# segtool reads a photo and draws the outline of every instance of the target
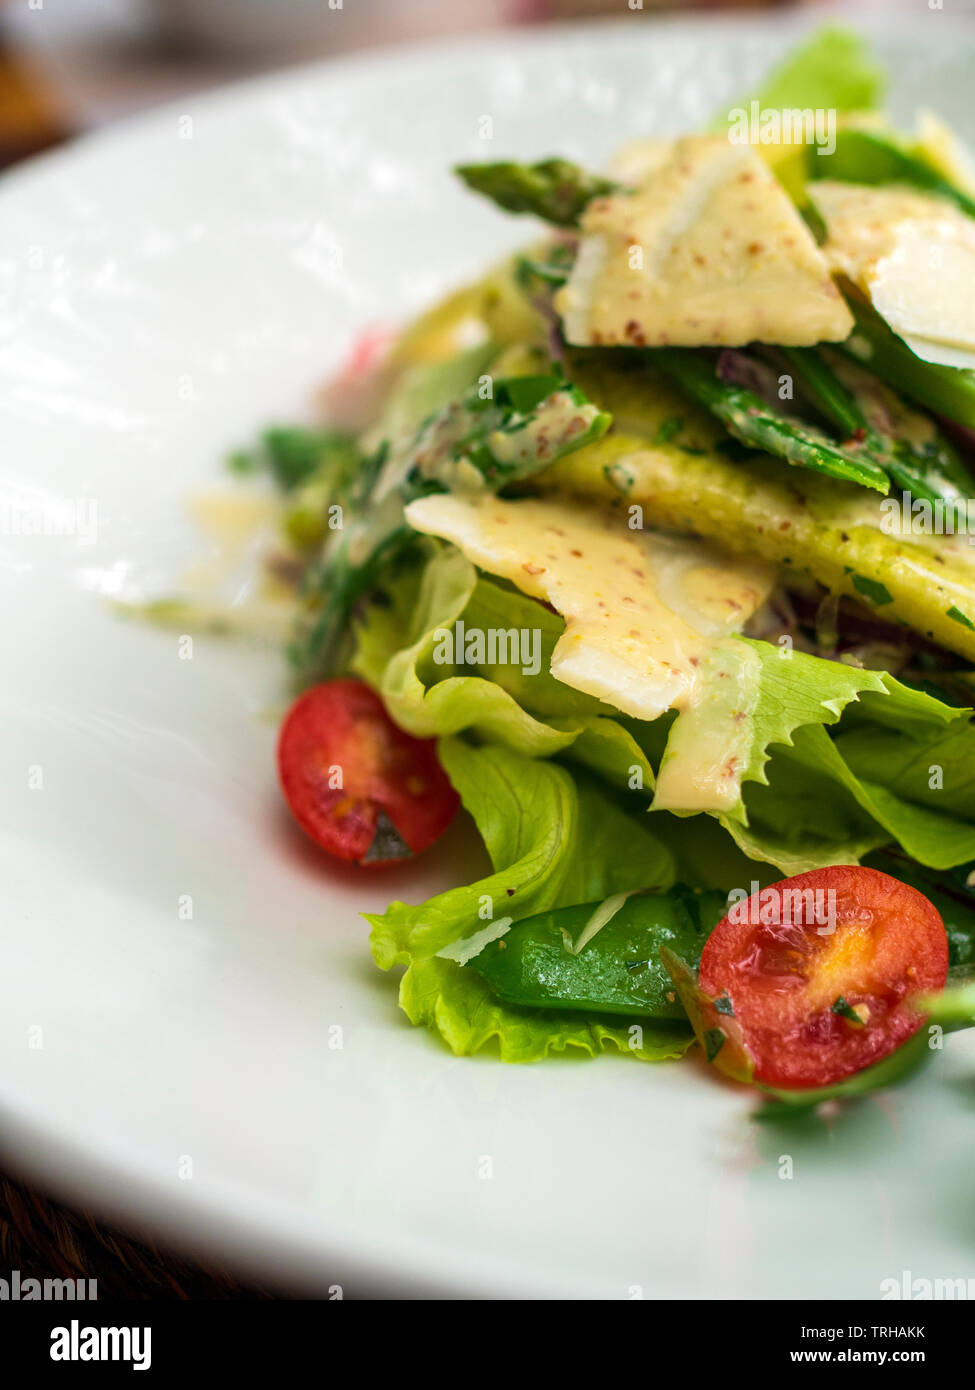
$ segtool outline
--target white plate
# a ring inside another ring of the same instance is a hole
[[[956,1037],[928,1075],[828,1122],[758,1127],[741,1093],[715,1085],[694,1062],[653,1067],[613,1058],[522,1067],[454,1058],[396,1011],[394,980],[372,969],[358,912],[397,896],[413,900],[473,872],[480,853],[456,830],[429,864],[381,875],[331,874],[281,815],[272,767],[273,725],[260,713],[284,695],[283,669],[275,653],[197,640],[191,660],[180,659],[176,635],[117,620],[99,597],[135,582],[166,587],[198,545],[186,520],[186,495],[221,476],[221,454],[270,418],[292,418],[362,325],[404,315],[524,237],[528,229],[462,192],[446,171],[456,159],[560,152],[596,164],[628,135],[691,126],[756,77],[795,34],[789,25],[659,24],[638,14],[608,27],[506,34],[295,71],[149,115],[14,172],[0,187],[0,458],[7,507],[2,537],[4,649],[0,701],[0,1040],[0,1120],[6,1158],[77,1199],[242,1262],[256,1274],[325,1289],[575,1296],[876,1296],[885,1277],[973,1274],[970,1213],[973,1045]],[[897,72],[897,111],[926,101],[967,131],[972,48],[934,11],[911,33],[878,45]],[[61,498],[97,506],[97,538],[15,535],[13,522]]]

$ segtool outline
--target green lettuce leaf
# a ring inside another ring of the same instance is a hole
[[[414,963],[403,978],[400,993],[400,1006],[415,1025],[425,1026],[437,1033],[456,1055],[472,1055],[496,1038],[500,1058],[507,1062],[533,1062],[551,1055],[575,1051],[594,1057],[609,1048],[642,1061],[662,1061],[682,1057],[694,1039],[690,1029],[681,1024],[640,1018],[631,1025],[611,1016],[570,1015],[503,1005],[495,998],[483,977],[450,961],[435,958]]]
[[[357,630],[357,649],[351,667],[378,689],[393,720],[417,738],[452,735],[466,730],[530,756],[551,756],[568,746],[576,735],[572,729],[557,729],[531,716],[501,685],[476,675],[457,675],[458,666],[438,665],[435,659],[438,633],[451,628],[464,613],[477,585],[477,572],[460,551],[450,546],[435,549],[418,580],[414,575],[409,584],[415,599],[407,628],[402,627],[404,593],[392,611],[373,608]],[[408,632],[408,645],[401,644],[404,630]]]
[[[761,108],[815,108],[849,112],[876,109],[882,100],[886,76],[870,55],[864,40],[855,32],[840,26],[829,25],[818,30],[805,42],[792,51],[764,80],[758,92],[748,94],[757,99]]]
[[[975,732],[969,711],[955,709],[884,674],[852,670],[818,658],[806,657],[795,670],[800,679],[790,697],[774,678],[767,697],[764,683],[755,713],[756,746],[747,776],[760,785],[744,788],[740,808],[719,820],[745,852],[777,865],[788,875],[827,864],[856,862],[871,850],[893,840],[914,859],[933,869],[947,869],[975,859],[975,781],[969,770],[975,765]],[[815,699],[829,714],[788,726],[798,714],[811,715]],[[836,707],[843,708],[842,720],[837,723]],[[791,667],[798,654],[780,666]]]
[[[796,730],[803,726],[837,724],[847,706],[867,692],[883,693],[886,689],[883,675],[795,651],[785,658],[781,648],[763,641],[748,641],[748,645],[761,661],[758,698],[753,715],[754,734],[751,754],[741,782],[765,783],[771,745],[790,745]],[[744,807],[729,814],[733,818],[745,821]]]
[[[496,872],[475,884],[451,889],[416,907],[394,901],[383,914],[367,917],[373,928],[370,946],[381,969],[434,955],[446,946],[475,933],[488,920],[505,916],[516,920],[549,908],[591,901],[650,885],[666,889],[675,881],[673,857],[641,815],[631,813],[595,779],[583,772],[575,773],[554,762],[526,757],[495,744],[477,747],[454,737],[439,742],[440,760],[481,834]]]
[[[893,840],[924,865],[943,870],[975,859],[975,774],[975,732],[969,711],[956,709],[883,673],[856,668],[795,651],[787,653],[767,643],[742,639],[759,663],[752,676],[751,747],[741,777],[741,794],[736,804],[716,817],[745,853],[791,874],[831,864],[856,862],[872,849]],[[671,730],[661,767],[687,742],[701,714],[693,710],[679,716]],[[681,810],[661,797],[662,783],[653,803],[655,810]]]
[[[369,914],[373,957],[383,970],[399,963],[408,966],[400,984],[400,1004],[413,1022],[432,1028],[458,1055],[474,1052],[495,1038],[504,1060],[529,1061],[572,1048],[594,1055],[608,1045],[644,1061],[679,1056],[693,1040],[690,1028],[643,1018],[634,1021],[518,1008],[499,1004],[481,976],[436,953],[476,935],[489,921],[507,917],[517,920],[549,908],[596,900],[642,887],[669,887],[674,881],[674,859],[640,814],[633,814],[592,776],[497,746],[476,747],[454,737],[440,741],[441,761],[485,841],[495,872],[477,883],[449,890],[416,907],[394,901],[383,914]]]
[[[752,667],[751,736],[737,802],[715,818],[743,855],[788,875],[831,864],[858,862],[868,852],[893,841],[929,868],[945,869],[975,860],[975,773],[975,732],[970,711],[954,708],[881,672],[866,670],[758,641],[740,639]],[[620,789],[653,793],[656,772],[674,753],[675,745],[694,743],[694,711],[646,723],[625,717],[608,705],[561,684],[550,675],[551,653],[564,628],[560,616],[501,582],[479,574],[456,549],[425,540],[423,566],[406,569],[361,623],[355,669],[379,689],[396,722],[419,737],[467,733],[525,755],[573,761]],[[533,630],[539,635],[539,670],[526,674],[519,665],[444,666],[435,662],[436,635],[460,619],[471,629],[509,628]],[[656,812],[675,811],[683,819],[680,806],[662,800],[658,791],[653,803]],[[681,836],[696,844],[701,817],[695,816]]]
[[[637,721],[622,722],[615,710],[554,680],[549,670],[552,651],[563,629],[563,620],[542,605],[479,575],[457,548],[429,543],[423,570],[409,569],[387,589],[383,605],[372,604],[358,627],[353,669],[379,691],[394,721],[416,737],[439,737],[467,732],[530,756],[550,757],[562,753],[595,770],[619,787],[636,790],[653,788],[653,767],[632,730]],[[538,674],[524,674],[517,664],[471,666],[438,664],[439,635],[452,628],[462,618],[466,630],[511,629],[538,632],[540,660]]]
[[[750,857],[772,863],[786,876],[833,864],[850,864],[891,838],[870,816],[842,782],[846,772],[828,734],[819,724],[798,727],[789,746],[776,746],[764,781],[745,790],[746,819],[728,816],[718,818],[742,851]]]

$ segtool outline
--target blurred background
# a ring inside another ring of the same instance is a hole
[[[733,0],[503,0],[0,0],[0,168],[79,132],[161,102],[239,79],[277,66],[464,31],[644,12],[645,16],[801,9],[837,10],[819,0],[767,0],[764,5]],[[840,12],[936,9],[975,11],[975,0],[847,0]]]

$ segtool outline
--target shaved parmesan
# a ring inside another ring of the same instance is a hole
[[[476,957],[488,945],[504,936],[513,924],[513,918],[507,916],[491,922],[469,937],[450,943],[436,953],[438,957],[451,960],[463,966]]]
[[[573,955],[579,955],[585,947],[616,915],[636,890],[612,895],[597,906],[583,928],[576,942],[573,942],[563,927],[563,940],[566,950]]]
[[[624,185],[638,185],[643,183],[666,163],[672,152],[675,141],[661,137],[641,137],[628,142],[617,151],[609,166],[610,175]]]
[[[523,592],[550,603],[564,618],[566,626],[552,656],[551,674],[563,683],[592,695],[639,719],[652,720],[668,709],[686,707],[695,697],[705,659],[715,641],[739,630],[770,593],[774,577],[773,567],[750,559],[729,559],[709,550],[703,543],[630,530],[621,517],[561,502],[433,495],[410,503],[405,517],[415,529],[453,542],[480,568],[509,580]]]
[[[809,231],[790,199],[753,148],[716,136],[689,136],[665,146],[630,147],[616,166],[642,176],[637,188],[592,201],[582,217],[580,248],[571,278],[555,298],[568,341],[585,346],[740,345],[754,340],[797,346],[845,338],[853,327],[850,314]]]
[[[915,335],[905,333],[900,336],[915,355],[927,361],[958,369],[975,370],[975,350],[960,348]]]
[[[923,359],[959,367],[972,367],[975,350],[975,222],[943,199],[896,187],[875,187],[824,181],[811,185],[812,199],[827,224],[828,238],[823,249],[833,271],[843,275],[867,295],[886,322]]]

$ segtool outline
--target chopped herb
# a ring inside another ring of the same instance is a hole
[[[729,1016],[734,1017],[734,1009],[729,995],[725,992],[715,1000],[715,1008],[717,1012]]]
[[[709,1063],[713,1062],[720,1052],[726,1040],[726,1033],[721,1028],[715,1028],[706,1031],[703,1038],[706,1058]]]
[[[854,573],[852,579],[852,583],[857,592],[871,600],[877,607],[892,603],[893,599],[886,587],[880,582],[861,575]]]
[[[857,1026],[863,1026],[863,1020],[854,1007],[849,1004],[843,996],[838,996],[831,1008],[831,1012],[846,1019]]]
[[[946,616],[969,630],[975,630],[975,624],[960,609],[953,605],[947,611]]]

